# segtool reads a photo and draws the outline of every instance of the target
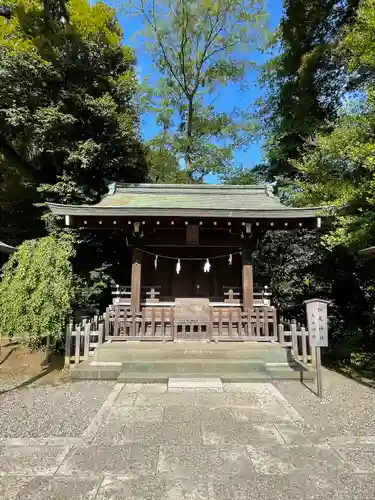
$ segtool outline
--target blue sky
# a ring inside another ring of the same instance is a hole
[[[154,67],[151,59],[149,55],[142,47],[137,34],[142,27],[142,23],[141,19],[125,15],[119,12],[118,17],[124,33],[124,42],[132,47],[136,50],[138,67],[142,78],[147,76],[152,80],[156,79],[158,75]],[[241,107],[242,103],[249,104],[262,94],[262,89],[256,85],[257,73],[253,71],[249,73],[247,78],[248,88],[245,93],[240,94],[238,90],[232,86],[222,91],[218,107],[220,111],[228,111],[236,106]],[[252,167],[261,161],[261,144],[253,144],[250,148],[245,151],[238,151],[235,156],[235,160],[238,165],[242,164],[246,167]],[[278,25],[282,11],[282,0],[268,0],[269,24],[272,30]],[[153,114],[143,116],[142,123],[142,133],[145,140],[150,139],[156,134],[157,130]],[[260,64],[265,61],[266,55],[257,52],[253,57],[254,62]],[[114,6],[118,5],[116,0],[112,0],[108,2]],[[214,178],[206,180],[213,182]]]

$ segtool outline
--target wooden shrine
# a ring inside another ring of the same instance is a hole
[[[63,218],[67,226],[102,231],[120,231],[123,236],[124,245],[132,249],[132,265],[129,281],[119,284],[114,291],[114,301],[106,310],[107,334],[115,339],[175,340],[179,339],[224,340],[261,340],[268,341],[276,339],[276,313],[264,293],[255,295],[252,261],[252,253],[266,231],[274,229],[320,228],[319,208],[297,208],[285,206],[265,186],[195,185],[110,184],[108,194],[96,205],[72,205],[48,204],[53,213]]]

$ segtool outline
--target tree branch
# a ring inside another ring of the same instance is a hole
[[[37,180],[37,171],[29,162],[25,161],[22,157],[6,139],[1,133],[0,135],[0,152],[3,152],[5,158],[9,158],[11,162],[15,165],[20,167],[26,174],[30,176],[31,179]]]
[[[0,17],[4,17],[9,20],[11,19],[12,15],[12,11],[11,7],[2,5],[0,5]]]

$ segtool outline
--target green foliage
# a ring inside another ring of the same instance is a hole
[[[375,215],[373,210],[375,199],[374,155],[375,151],[375,94],[370,93],[366,104],[359,110],[353,112],[349,111],[339,118],[334,129],[331,134],[316,136],[314,147],[307,150],[296,166],[303,175],[303,179],[299,183],[300,189],[295,196],[295,200],[300,204],[310,204],[327,206],[326,212],[335,216],[333,229],[325,239],[329,246],[343,245],[349,247],[359,249],[368,246],[375,241]]]
[[[251,169],[242,167],[238,167],[231,170],[228,174],[224,176],[224,183],[228,184],[237,185],[246,185],[257,184],[261,181],[257,173],[256,169]]]
[[[266,164],[255,169],[255,174],[266,180],[276,181],[279,192],[288,202],[302,206],[309,205],[324,206],[323,212],[331,226],[318,236],[308,232],[267,234],[256,256],[256,274],[262,276],[264,285],[269,280],[279,309],[286,316],[304,318],[303,299],[318,296],[331,300],[330,313],[331,354],[336,358],[350,361],[351,353],[374,352],[374,290],[375,262],[362,260],[356,256],[355,250],[373,244],[375,239],[374,198],[374,149],[375,145],[374,38],[375,0],[312,0],[285,0],[282,20],[273,45],[279,53],[266,67],[263,74],[263,81],[267,87],[266,96],[259,105],[259,112],[265,137]]]
[[[156,139],[156,157],[160,146],[165,149],[176,164],[183,165],[191,180],[201,182],[208,173],[225,174],[232,166],[234,150],[246,146],[252,138],[256,129],[255,124],[245,110],[234,109],[229,113],[218,112],[217,105],[220,89],[229,85],[244,85],[244,78],[249,68],[253,67],[251,60],[252,53],[262,42],[265,21],[262,0],[231,0],[198,2],[191,0],[172,0],[168,2],[158,2],[154,0],[140,1],[135,0],[130,2],[135,12],[143,17],[146,27],[143,34],[156,66],[162,76],[156,86],[149,90],[148,97],[152,99],[150,109],[155,112],[160,131]],[[155,140],[150,144],[151,150],[155,151]]]
[[[304,155],[295,165],[302,174],[302,179],[299,185],[300,189],[295,198],[301,204],[311,203],[326,206],[328,211],[335,215],[334,228],[325,239],[330,246],[342,245],[358,249],[373,244],[375,237],[375,217],[373,209],[375,198],[375,90],[374,82],[375,72],[375,45],[373,41],[375,30],[375,0],[365,0],[360,5],[357,22],[342,42],[342,50],[346,52],[351,73],[359,72],[366,75],[358,88],[362,92],[350,102],[336,122],[331,133],[318,135],[311,146],[306,149]],[[372,60],[368,55],[372,50]]]
[[[64,203],[94,203],[106,192],[106,181],[119,180],[132,182],[143,180],[147,173],[147,161],[140,141],[138,111],[135,99],[138,88],[133,51],[122,44],[122,33],[113,9],[101,2],[92,5],[86,0],[74,0],[55,2],[44,2],[40,0],[12,0],[12,16],[10,20],[0,17],[0,151],[6,169],[22,171],[22,178],[13,188],[12,198],[18,200],[18,189],[23,189],[24,176],[33,190],[34,201],[56,201]],[[3,220],[12,215],[1,206]],[[19,230],[14,223],[14,233]]]
[[[346,65],[338,48],[346,28],[352,24],[358,4],[358,0],[285,0],[283,16],[272,47],[278,54],[265,66],[261,81],[267,89],[266,94],[259,104],[259,114],[263,130],[266,136],[265,149],[267,156],[267,167],[262,173],[269,180],[277,179],[280,186],[287,184],[300,174],[290,159],[298,159],[305,142],[318,132],[330,130],[332,122],[336,117],[347,82]]]
[[[11,337],[15,336],[22,337],[32,345],[38,345],[45,337],[49,336],[56,340],[63,336],[67,319],[71,315],[75,291],[71,260],[74,255],[73,242],[71,237],[66,235],[59,238],[49,236],[36,240],[25,241],[11,257],[3,269],[3,277],[0,283],[0,332]]]

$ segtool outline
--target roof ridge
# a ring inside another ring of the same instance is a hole
[[[218,184],[162,184],[140,183],[124,183],[116,182],[109,185],[108,195],[112,195],[119,189],[131,189],[164,190],[184,190],[191,191],[195,190],[199,191],[203,190],[222,191],[228,191],[232,190],[237,191],[252,190],[267,191],[267,185],[257,184],[240,185]]]

